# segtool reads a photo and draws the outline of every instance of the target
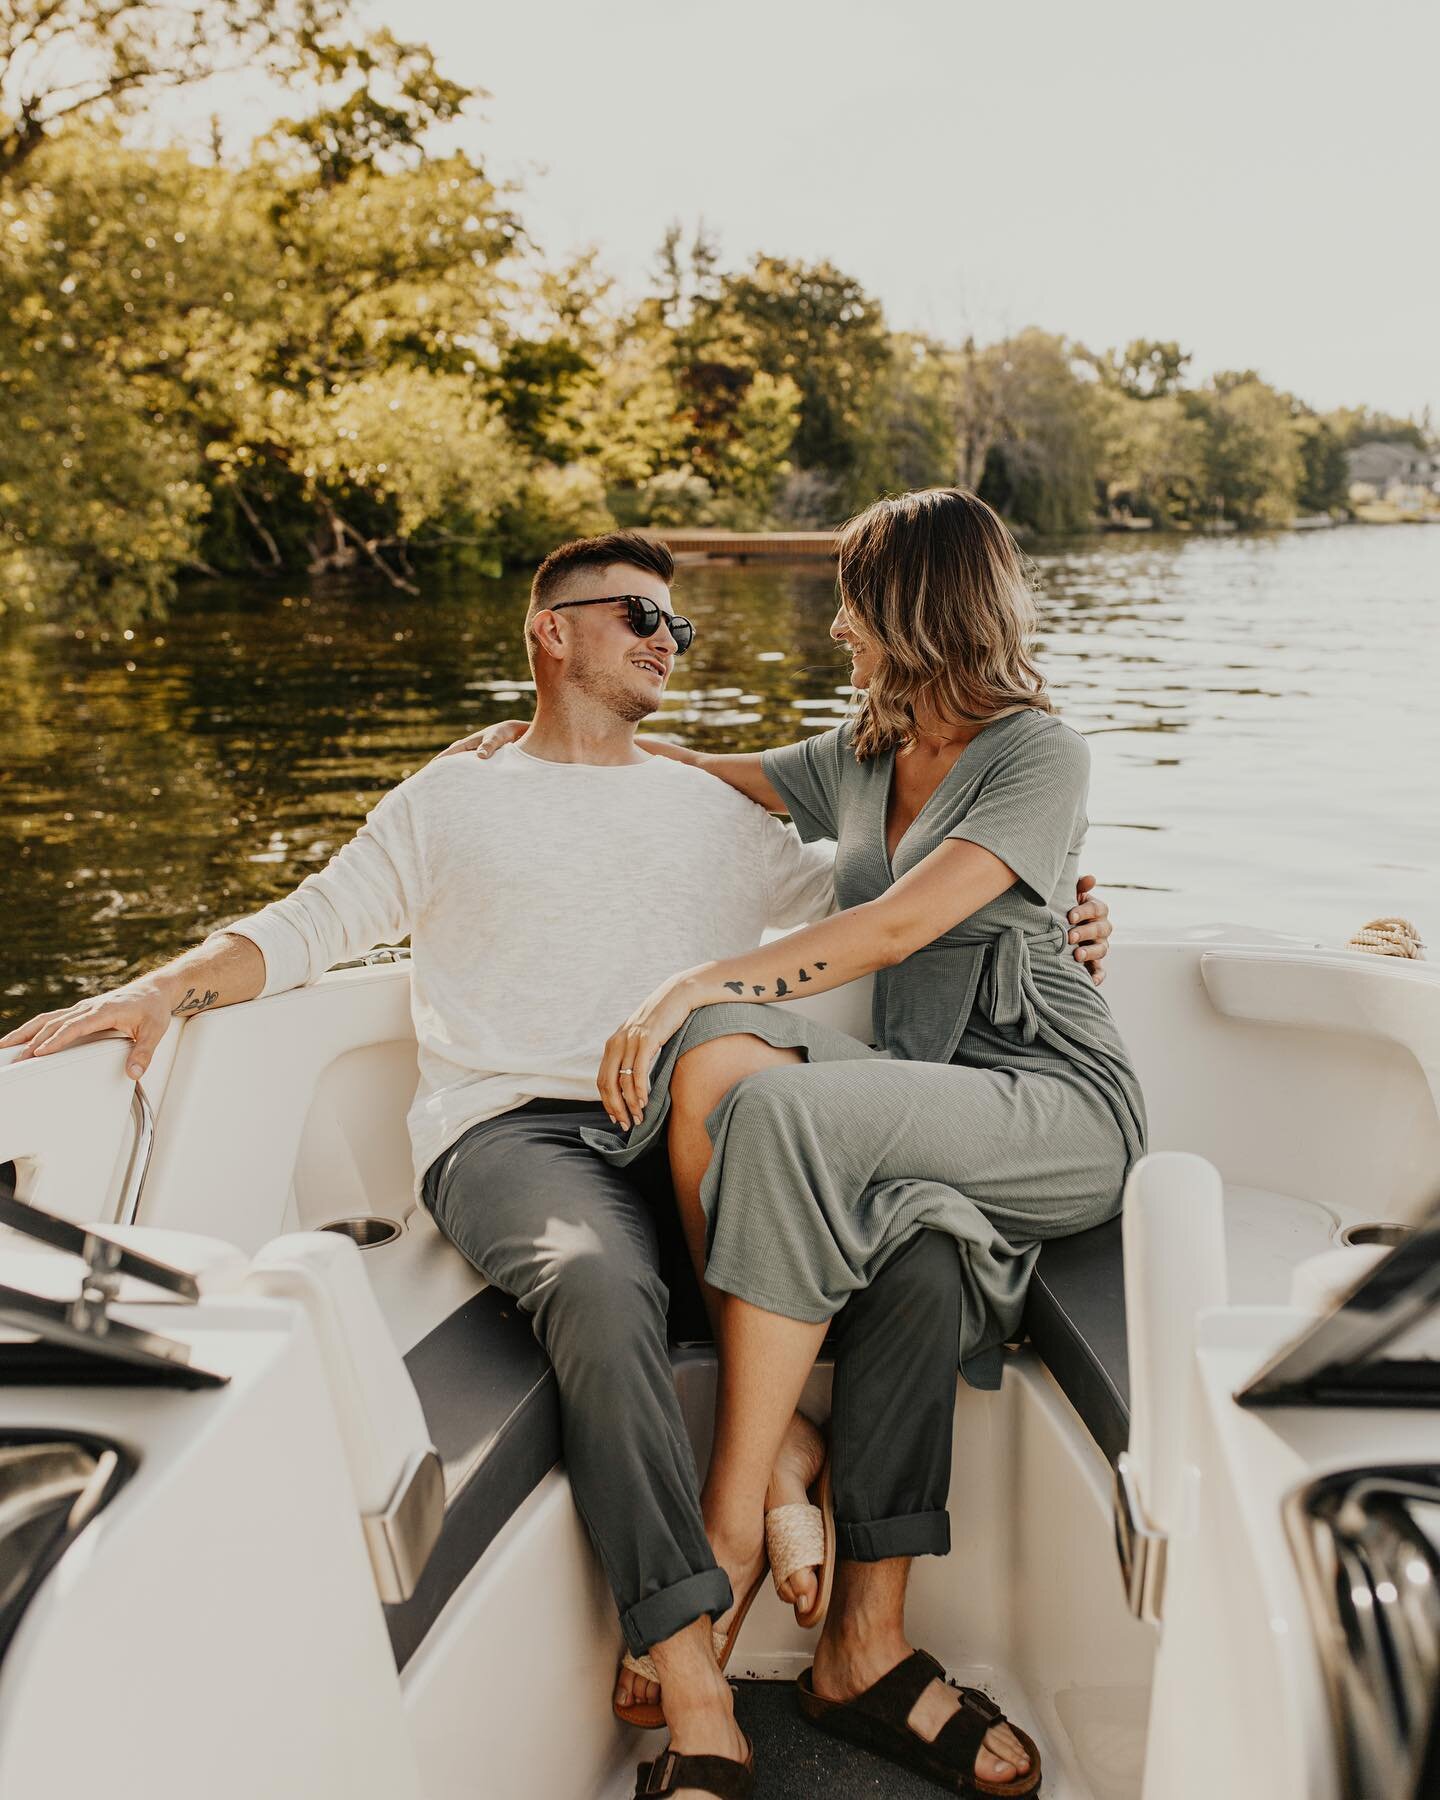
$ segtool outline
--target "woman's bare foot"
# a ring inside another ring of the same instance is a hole
[[[825,1698],[845,1702],[855,1699],[911,1654],[913,1648],[900,1633],[879,1638],[873,1633],[857,1639],[832,1612],[817,1647],[812,1676],[815,1692]],[[1008,1724],[999,1724],[988,1732],[974,1764],[975,1776],[990,1783],[1006,1783],[1029,1771],[1029,1756]],[[959,1692],[937,1679],[920,1696],[907,1719],[910,1726],[925,1742],[932,1742],[961,1705]]]
[[[659,1683],[645,1679],[622,1665],[618,1672],[613,1704],[618,1708],[627,1708],[639,1704],[649,1705],[658,1702],[660,1693]]]
[[[815,1425],[803,1414],[795,1412],[776,1459],[765,1501],[766,1512],[780,1506],[809,1504],[809,1491],[821,1473],[827,1455],[825,1440]],[[797,1569],[775,1584],[780,1597],[800,1613],[812,1610],[818,1598],[820,1571],[812,1566]]]
[[[786,1504],[809,1504],[809,1491],[820,1474],[827,1453],[824,1437],[806,1415],[795,1413],[778,1453],[765,1499],[766,1510]],[[726,1542],[721,1532],[707,1522],[712,1547],[717,1561],[729,1576],[736,1601],[748,1591],[760,1572],[764,1555],[763,1538],[736,1543]],[[622,1707],[660,1702],[661,1685],[621,1666],[617,1676],[615,1704]],[[782,1598],[802,1612],[813,1607],[818,1592],[819,1570],[811,1567],[796,1570],[777,1586]],[[734,1608],[715,1622],[723,1635],[728,1629]]]
[[[727,1545],[712,1528],[709,1534],[716,1561],[729,1577],[734,1597],[731,1608],[713,1622],[722,1635],[727,1634],[737,1603],[750,1589],[761,1572],[764,1561],[763,1539],[757,1534],[751,1542],[740,1545]],[[617,1706],[658,1703],[661,1699],[661,1685],[624,1668],[623,1663],[618,1673],[614,1699]]]

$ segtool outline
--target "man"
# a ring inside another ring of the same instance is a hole
[[[474,1266],[523,1305],[556,1370],[571,1488],[614,1590],[629,1650],[653,1655],[674,1750],[679,1753],[741,1758],[744,1746],[711,1647],[711,1624],[732,1606],[731,1584],[706,1542],[691,1455],[671,1379],[655,1211],[645,1196],[580,1142],[581,1129],[607,1123],[594,1088],[603,1044],[619,1020],[669,972],[755,946],[765,928],[818,919],[834,905],[828,855],[715,779],[635,747],[636,724],[656,710],[691,627],[671,611],[672,557],[659,543],[619,533],[561,546],[536,571],[526,624],[538,706],[528,734],[489,759],[441,757],[383,797],[353,841],[293,893],[117,991],[32,1020],[0,1041],[40,1056],[109,1030],[134,1039],[126,1071],[141,1076],[171,1019],[314,981],[334,962],[409,934],[420,1082],[409,1117],[417,1193]],[[1089,900],[1071,914],[1078,955],[1098,971],[1109,929],[1104,902]],[[908,1273],[900,1258],[868,1289],[869,1305],[903,1307]],[[855,1629],[838,1605],[827,1630]],[[635,1683],[625,1674],[616,1700],[631,1700]]]

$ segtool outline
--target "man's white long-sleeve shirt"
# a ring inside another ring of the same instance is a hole
[[[802,844],[794,831],[715,778],[662,755],[620,767],[545,762],[511,744],[486,762],[465,754],[433,762],[383,797],[353,840],[289,896],[223,928],[253,940],[265,959],[265,995],[314,981],[335,962],[411,936],[413,1012],[421,1077],[409,1117],[417,1190],[430,1164],[472,1125],[534,1098],[597,1099],[595,1081],[604,1042],[644,997],[675,971],[753,949],[767,927],[798,926],[833,908],[832,846]]]

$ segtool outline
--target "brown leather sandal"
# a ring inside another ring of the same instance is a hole
[[[723,1632],[716,1626],[712,1626],[712,1648],[721,1674],[726,1670],[741,1629],[768,1573],[768,1560],[762,1566],[748,1591],[740,1597],[727,1631]],[[661,1702],[633,1702],[627,1705],[612,1701],[613,1711],[622,1722],[644,1729],[663,1729],[667,1723]],[[652,1658],[647,1654],[637,1658],[627,1653],[622,1659],[622,1667],[660,1686],[660,1678]]]
[[[931,1742],[924,1739],[907,1723],[917,1701],[934,1680],[946,1681],[945,1671],[932,1656],[917,1650],[855,1699],[845,1704],[816,1695],[808,1669],[797,1682],[800,1710],[817,1727],[916,1772],[961,1796],[983,1796],[988,1800],[1028,1800],[1040,1790],[1042,1776],[1039,1752],[1032,1739],[1006,1718],[1000,1708],[980,1690],[960,1686],[961,1706]],[[1029,1757],[1030,1769],[1008,1783],[987,1782],[975,1774],[974,1763],[989,1729],[1007,1722]]]
[[[746,1738],[746,1756],[744,1762],[713,1755],[685,1755],[668,1750],[655,1761],[639,1764],[635,1800],[660,1800],[688,1787],[711,1795],[717,1800],[750,1800],[755,1785],[754,1750]]]

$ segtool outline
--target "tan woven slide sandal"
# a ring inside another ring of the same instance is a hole
[[[622,1721],[646,1729],[661,1729],[665,1724],[664,1714],[659,1702],[637,1702],[626,1707],[616,1703],[613,1710]],[[637,1657],[627,1652],[621,1659],[621,1668],[659,1686],[662,1680],[649,1653]],[[716,1627],[712,1627],[712,1645],[718,1663],[727,1641],[727,1634]]]
[[[815,1503],[783,1505],[767,1511],[765,1523],[767,1550],[777,1593],[781,1582],[798,1570],[812,1566],[819,1571],[815,1603],[807,1609],[795,1608],[796,1622],[805,1630],[821,1624],[829,1605],[835,1571],[836,1545],[829,1455],[812,1490]]]
[[[712,1644],[717,1664],[722,1673],[726,1669],[741,1629],[768,1571],[768,1566],[764,1563],[746,1595],[742,1596],[733,1614],[728,1631],[712,1625]],[[637,1702],[627,1706],[615,1703],[613,1709],[617,1717],[626,1723],[645,1729],[661,1729],[666,1723],[661,1702]],[[663,1685],[653,1660],[647,1653],[637,1658],[628,1653],[622,1659],[622,1667],[648,1681]]]

